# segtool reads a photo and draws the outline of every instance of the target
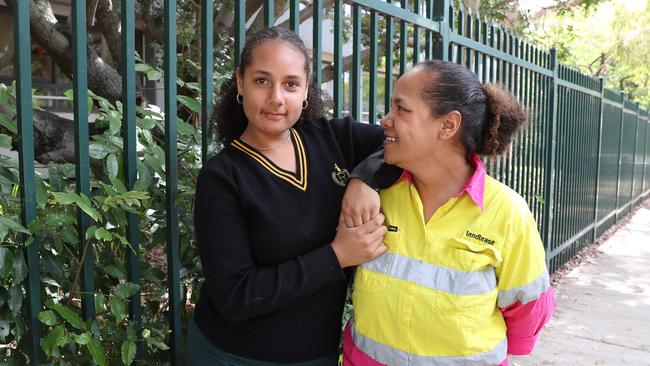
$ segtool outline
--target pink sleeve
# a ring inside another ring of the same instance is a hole
[[[517,300],[515,303],[501,310],[507,326],[508,354],[519,355],[527,355],[533,350],[538,334],[541,329],[550,319],[556,305],[554,290],[550,287],[546,291],[541,294],[537,299],[524,304]]]

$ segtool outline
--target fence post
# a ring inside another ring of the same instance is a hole
[[[14,1],[13,6],[14,44],[14,60],[17,79],[16,84],[16,110],[17,130],[19,138],[19,170],[22,224],[26,227],[36,218],[36,206],[34,156],[34,139],[33,128],[30,29],[29,11],[31,2],[23,1]],[[41,286],[40,279],[39,241],[35,238],[30,245],[25,242],[23,251],[26,258],[28,274],[28,280],[26,288],[29,315],[27,323],[28,327],[27,337],[29,341],[30,363],[35,366],[46,361],[40,347],[40,342],[42,334],[42,326],[36,315],[42,310]],[[27,241],[28,237],[24,235],[23,240]],[[19,286],[18,290],[22,291]]]
[[[434,1],[432,15],[432,19],[440,21],[440,33],[434,34],[432,52],[432,59],[443,60],[449,60],[449,35],[453,22],[453,14],[450,8],[450,4],[449,0],[443,0],[441,1]]]
[[[127,189],[132,191],[137,180],[137,159],[136,110],[135,37],[135,19],[134,0],[121,0],[122,54],[122,95],[123,117],[122,127],[123,149],[123,162],[124,182]],[[140,284],[141,271],[139,257],[140,250],[139,243],[139,223],[138,216],[132,213],[126,213],[127,220],[126,237],[134,251],[127,251],[127,278],[130,283]],[[140,335],[142,328],[141,291],[138,291],[130,297],[129,305],[129,317],[134,326],[136,335]],[[136,359],[141,360],[144,353],[142,340],[137,340],[136,345]]]
[[[636,153],[638,140],[639,120],[639,104],[640,103],[636,102],[636,116],[634,144],[633,156],[632,165],[633,170],[632,171],[632,179],[630,191],[630,212],[632,207],[636,204],[636,199],[634,196],[635,189],[636,159]]]
[[[617,171],[616,199],[616,203],[615,207],[616,211],[615,216],[615,223],[617,223],[619,214],[620,192],[620,188],[622,157],[623,135],[624,120],[625,110],[625,92],[621,91],[620,94],[621,107],[620,122],[620,128],[619,151],[618,149],[619,155]]]
[[[550,68],[553,72],[553,76],[550,81],[549,94],[549,106],[548,120],[549,126],[547,139],[548,139],[545,174],[545,195],[544,200],[545,204],[544,211],[544,216],[543,239],[546,251],[546,256],[547,266],[550,265],[551,244],[553,223],[553,198],[554,190],[556,150],[557,136],[558,90],[558,73],[557,50],[553,47],[550,51]]]
[[[592,242],[595,242],[597,238],[597,225],[598,221],[599,197],[601,162],[602,140],[604,117],[604,80],[602,76],[598,78],[600,95],[599,114],[597,152],[596,156],[597,160],[596,179],[594,201],[594,225],[592,238]]]
[[[213,97],[213,71],[214,67],[213,48],[213,2],[209,0],[202,0],[201,5],[201,76],[202,83],[201,92],[201,152],[202,164],[208,160],[209,130],[209,122],[211,117]]]

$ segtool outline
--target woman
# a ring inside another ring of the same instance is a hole
[[[337,229],[342,197],[351,171],[372,153],[381,148],[384,131],[378,126],[355,123],[351,118],[329,121],[323,119],[318,89],[311,83],[307,51],[299,36],[280,28],[266,28],[247,38],[236,73],[236,83],[228,84],[215,113],[216,127],[225,148],[204,165],[199,175],[195,203],[195,226],[205,281],[188,334],[187,363],[191,365],[337,365],[340,324],[347,283],[345,268],[371,260],[385,251],[383,216],[378,214],[379,195],[370,188],[358,188],[371,196],[359,200],[370,203],[376,197],[376,208],[349,209],[364,216],[358,219],[347,217],[349,222],[370,219],[376,209],[377,216],[363,225],[353,228],[342,225]],[[369,182],[376,182],[382,160],[380,154],[361,164],[357,170],[360,177]]]
[[[384,255],[359,267],[356,274],[353,297],[354,315],[345,332],[344,365],[508,365],[507,354],[521,355],[531,352],[540,329],[548,320],[556,305],[544,259],[545,252],[533,217],[525,201],[515,192],[486,174],[479,155],[495,156],[506,151],[513,135],[525,120],[524,113],[512,95],[493,85],[482,86],[475,76],[463,66],[444,61],[427,61],[418,65],[400,78],[396,85],[390,112],[380,121],[385,130],[384,151],[386,162],[404,168],[403,180],[380,193],[382,209],[388,228],[385,241],[389,249]]]

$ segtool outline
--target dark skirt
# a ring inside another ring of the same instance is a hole
[[[186,366],[193,366],[211,365],[218,366],[337,366],[338,362],[339,356],[336,354],[310,361],[294,363],[281,363],[267,362],[250,359],[231,354],[224,351],[215,346],[211,341],[207,339],[196,325],[192,319],[188,328],[186,354]]]

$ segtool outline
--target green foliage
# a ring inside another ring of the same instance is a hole
[[[36,188],[37,218],[26,227],[21,222],[18,171],[17,161],[0,155],[0,318],[0,343],[9,345],[0,350],[0,362],[24,362],[28,357],[24,334],[28,317],[26,288],[27,266],[23,251],[24,243],[34,242],[39,246],[42,292],[45,308],[36,315],[44,330],[41,348],[53,364],[83,364],[94,363],[99,365],[118,364],[130,365],[134,362],[137,342],[142,342],[144,350],[143,364],[159,364],[168,362],[169,325],[167,320],[168,292],[165,246],[166,203],[163,114],[154,106],[137,108],[137,180],[132,190],[124,186],[123,145],[121,133],[122,107],[120,103],[113,104],[89,91],[89,95],[100,114],[94,125],[104,133],[90,137],[90,157],[101,161],[101,169],[93,168],[90,177],[90,195],[75,193],[75,167],[71,164],[48,164],[45,177],[37,177]],[[200,162],[200,134],[190,122],[200,108],[200,102],[188,96],[179,97],[179,105],[187,109],[187,122],[178,119],[178,196],[175,202],[178,208],[183,302],[195,303],[200,289],[200,262],[193,241],[192,207],[196,177]],[[81,317],[79,288],[73,287],[81,265],[82,242],[79,237],[77,223],[78,210],[90,216],[90,225],[84,234],[85,244],[93,247],[92,265],[94,269],[96,318],[86,320]],[[128,306],[133,296],[141,296],[143,323],[140,333],[129,320]],[[136,253],[140,261],[141,282],[137,283],[128,282],[126,265],[128,253]],[[13,101],[14,87],[0,84],[0,102],[4,110],[16,110]],[[128,214],[137,217],[138,247],[127,239]],[[0,112],[0,124],[11,133],[15,130],[15,122]],[[158,77],[152,66],[138,66],[150,77]],[[197,84],[178,82],[198,94],[200,90]],[[183,308],[181,317],[188,320],[190,308]]]
[[[545,48],[556,48],[558,52],[558,59],[564,64],[577,68],[587,74],[597,77],[603,77],[606,87],[625,91],[628,97],[646,107],[650,107],[650,32],[650,2],[646,0],[642,1],[632,1],[618,0],[604,1],[593,0],[581,2],[577,9],[569,11],[561,7],[559,12],[550,12],[533,23],[528,34]]]

